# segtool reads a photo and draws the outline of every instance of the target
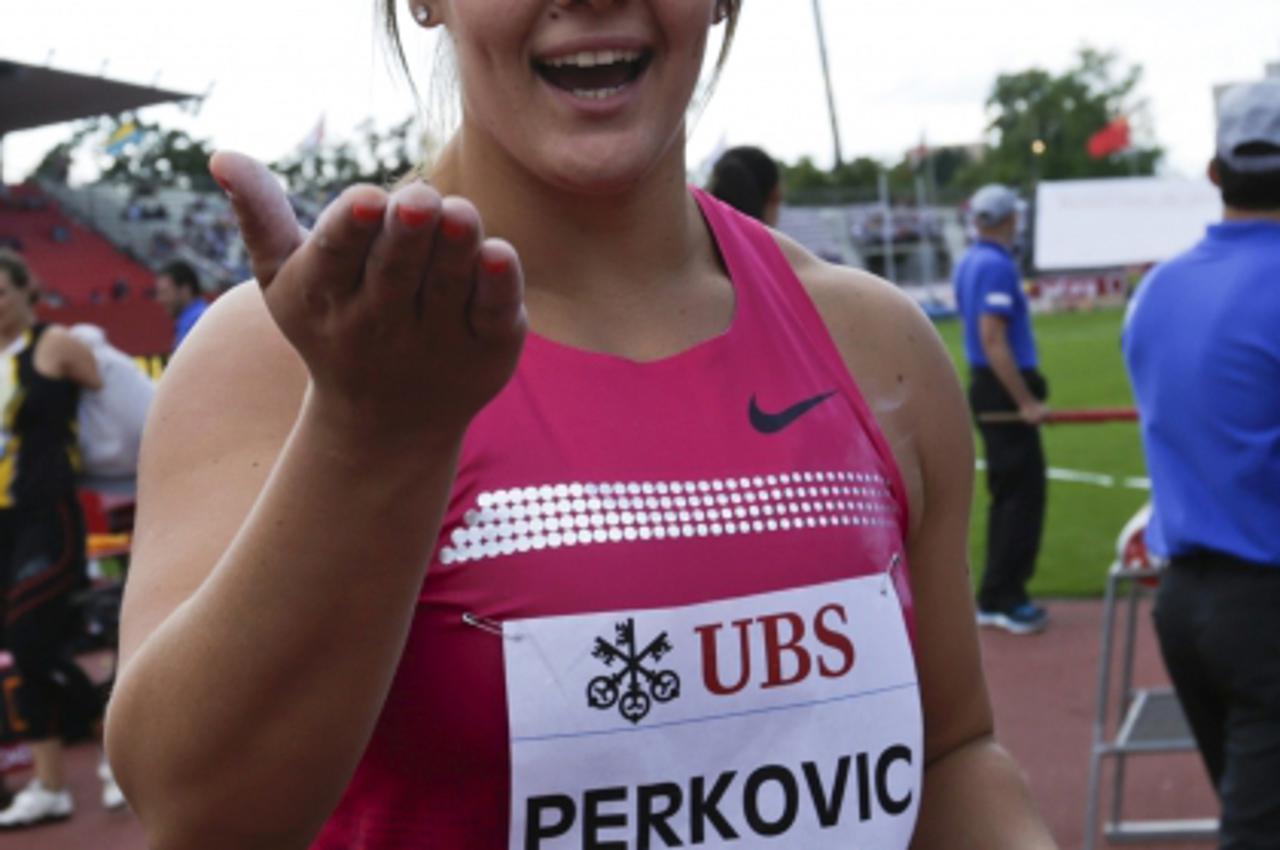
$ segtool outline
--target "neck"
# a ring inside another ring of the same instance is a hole
[[[20,317],[0,322],[0,348],[6,347],[33,326],[34,321],[26,317]]]
[[[1228,206],[1224,207],[1223,221],[1258,221],[1280,223],[1280,210],[1248,210]]]
[[[484,132],[465,123],[446,150],[431,177],[441,192],[464,196],[478,207],[487,235],[506,239],[518,250],[530,296],[572,297],[578,303],[622,297],[629,291],[639,296],[661,282],[678,280],[681,269],[687,271],[700,250],[709,250],[700,216],[687,190],[682,140],[676,140],[653,169],[634,184],[617,191],[592,195],[549,184],[517,163]]]

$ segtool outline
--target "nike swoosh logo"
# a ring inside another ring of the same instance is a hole
[[[833,390],[801,401],[777,413],[766,413],[758,407],[754,393],[750,400],[748,412],[750,423],[758,431],[765,434],[775,433],[787,427],[810,410],[837,393]]]

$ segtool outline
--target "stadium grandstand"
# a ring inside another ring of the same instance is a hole
[[[95,225],[102,220],[91,213],[95,198],[84,195],[85,204],[77,202],[76,192],[30,181],[18,186],[0,186],[0,245],[17,250],[29,263],[44,295],[38,311],[43,319],[69,324],[88,322],[102,327],[115,346],[137,357],[157,357],[168,351],[172,334],[171,320],[150,295],[152,272],[129,243]],[[186,93],[0,59],[0,139],[8,133],[67,121],[116,114],[155,104],[191,100],[196,96]]]

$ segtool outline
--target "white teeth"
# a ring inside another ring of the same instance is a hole
[[[622,91],[625,86],[618,86],[609,88],[595,89],[577,89],[573,90],[572,94],[577,97],[588,99],[604,99]]]
[[[603,50],[601,51],[584,51],[573,54],[555,57],[545,60],[545,64],[554,67],[564,67],[569,66],[583,68],[614,64],[621,62],[632,62],[638,60],[642,55],[640,51],[628,50]]]

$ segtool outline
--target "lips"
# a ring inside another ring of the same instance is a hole
[[[602,99],[616,94],[637,80],[647,68],[652,58],[650,51],[635,49],[604,49],[600,50],[582,50],[539,58],[533,62],[534,71],[552,86],[583,98]]]

